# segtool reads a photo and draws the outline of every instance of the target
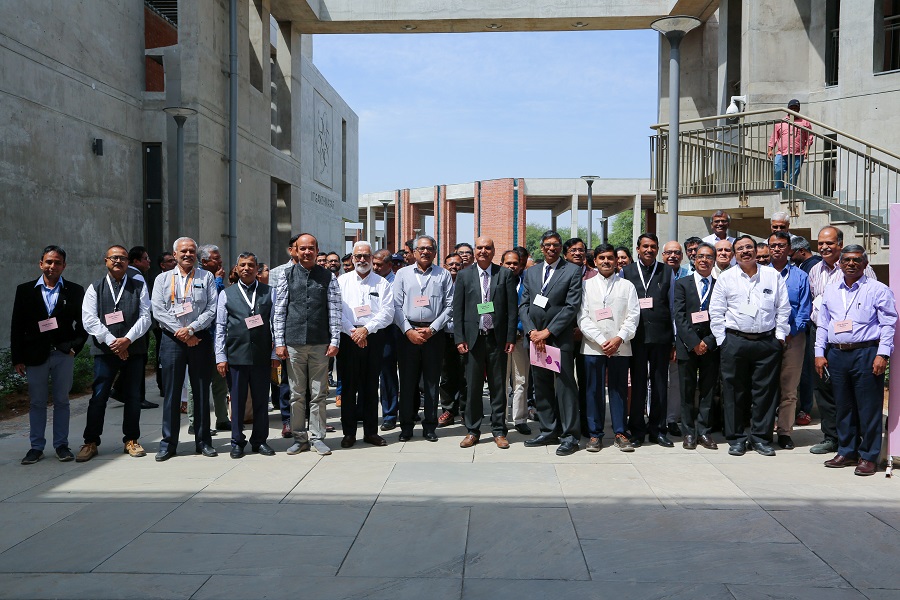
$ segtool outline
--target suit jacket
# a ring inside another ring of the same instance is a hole
[[[533,330],[549,329],[551,336],[545,343],[559,347],[561,351],[575,352],[574,330],[582,298],[582,274],[579,266],[561,259],[543,294],[549,300],[544,308],[534,305],[534,300],[541,292],[545,263],[540,263],[525,271],[523,291],[519,314],[526,334]]]
[[[673,344],[674,336],[669,300],[669,293],[672,280],[672,269],[661,262],[657,262],[657,266],[645,289],[638,271],[641,264],[637,261],[623,268],[623,277],[629,281],[635,286],[639,300],[645,298],[653,298],[653,309],[641,309],[641,319],[634,339],[636,343]]]
[[[691,314],[700,311],[701,301],[693,275],[687,277],[679,278],[674,284],[674,317],[677,334],[676,355],[678,359],[687,360],[694,347],[702,341],[706,343],[710,351],[716,350],[717,346],[715,338],[711,331],[709,321],[697,323],[692,322]],[[715,279],[710,275],[709,299],[715,285]]]
[[[46,362],[53,348],[66,352],[74,350],[77,355],[87,341],[87,334],[83,327],[81,312],[84,294],[84,287],[62,278],[62,286],[53,312],[48,316],[40,286],[35,286],[36,279],[17,286],[12,315],[10,347],[12,365],[23,364],[27,366],[39,365]],[[38,322],[51,317],[57,318],[57,329],[41,333],[39,329]]]
[[[477,341],[481,318],[477,310],[477,305],[482,303],[482,287],[477,264],[472,264],[459,272],[456,279],[453,301],[454,339],[456,344],[466,343],[471,347]],[[490,280],[489,286],[490,298],[494,305],[493,320],[493,330],[498,346],[515,342],[516,333],[518,296],[516,289],[516,279],[512,271],[495,264],[489,266]]]

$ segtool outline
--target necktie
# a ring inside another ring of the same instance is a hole
[[[549,277],[551,270],[552,270],[552,266],[548,264],[545,269],[545,271],[542,284],[546,284],[547,281]]]
[[[709,280],[706,276],[700,280],[703,285],[701,293],[701,310],[707,310],[708,306],[709,300],[708,296],[706,295],[709,287]]]
[[[489,285],[490,281],[489,276],[487,271],[482,271],[482,283],[483,301],[486,302],[490,301]],[[483,329],[488,330],[493,328],[492,313],[485,313],[483,316]]]

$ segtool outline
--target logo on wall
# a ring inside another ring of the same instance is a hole
[[[331,130],[332,116],[332,108],[322,97],[317,94],[316,99],[315,122],[314,126],[315,136],[315,159],[314,176],[317,181],[327,186],[332,187],[333,176],[332,171],[332,134]]]

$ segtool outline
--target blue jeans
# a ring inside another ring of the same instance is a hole
[[[788,189],[794,189],[798,180],[800,170],[803,160],[803,155],[788,155],[776,154],[774,158],[774,185],[775,189],[781,189],[785,188],[784,177],[788,168],[788,163],[792,158],[793,164],[789,174]]]
[[[53,419],[53,447],[57,448],[68,445],[69,420],[70,412],[68,395],[72,385],[73,377],[74,357],[69,354],[54,350],[42,365],[27,366],[26,371],[30,400],[29,418],[30,422],[30,441],[32,449],[43,451],[46,443],[45,434],[50,380],[52,377]]]
[[[602,438],[605,423],[606,403],[606,396],[604,388],[604,380],[609,385],[609,410],[614,434],[624,434],[626,428],[625,419],[627,396],[629,357],[596,355],[585,354],[586,388],[587,430],[590,437]]]

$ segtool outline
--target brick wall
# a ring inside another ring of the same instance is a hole
[[[518,206],[516,206],[516,192],[515,185],[516,181],[512,178],[483,181],[476,184],[475,211],[475,224],[476,234],[480,223],[481,236],[493,239],[497,254],[509,249],[516,245],[524,245],[525,219],[525,202],[524,195],[518,190]],[[514,235],[514,229],[518,229],[518,236]],[[521,189],[521,178],[518,185]],[[480,200],[478,192],[480,184]]]
[[[457,242],[456,213],[456,202],[447,200],[447,185],[441,186],[436,186],[436,191],[440,191],[436,196],[436,210],[435,214],[440,216],[437,229],[439,236],[439,250],[438,261],[442,264],[445,256],[450,253]]]
[[[144,14],[145,22],[144,26],[145,40],[145,49],[158,48],[178,44],[178,33],[175,27],[156,13],[145,6]],[[160,92],[165,90],[164,66],[147,56],[145,60],[146,84],[146,91]]]

